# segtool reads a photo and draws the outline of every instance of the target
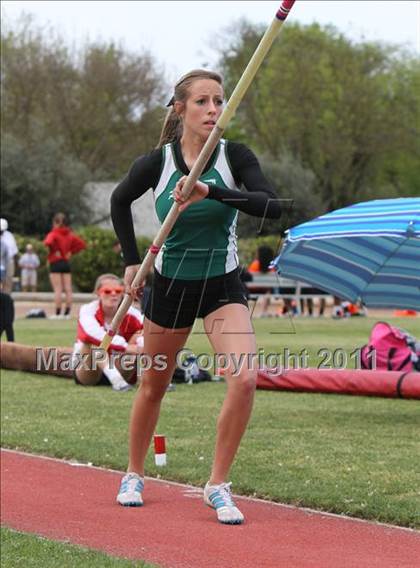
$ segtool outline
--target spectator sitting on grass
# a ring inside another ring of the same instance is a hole
[[[136,308],[130,307],[120,326],[118,335],[114,335],[110,347],[109,354],[117,356],[114,362],[107,356],[106,360],[93,360],[93,349],[99,346],[121,303],[124,292],[124,286],[121,279],[112,274],[104,274],[98,277],[94,287],[97,299],[81,307],[78,321],[77,338],[73,353],[73,362],[75,366],[74,377],[76,383],[85,386],[91,386],[101,384],[110,384],[115,391],[125,391],[131,388],[130,383],[135,383],[137,379],[136,368],[136,356],[142,354],[143,344],[143,337],[142,332],[143,326],[141,313]],[[128,371],[121,367],[121,358],[122,354],[133,355],[133,360]]]

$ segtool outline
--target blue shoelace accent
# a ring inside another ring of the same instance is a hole
[[[222,507],[235,507],[235,505],[229,494],[225,495],[223,495],[218,491],[216,491],[210,495],[209,499],[214,507],[218,509]]]
[[[125,479],[122,481],[120,489],[120,493],[124,493],[128,491],[129,489],[129,482],[133,480],[134,478],[130,477],[132,478]],[[144,485],[140,479],[137,479],[134,491],[137,492],[141,493],[144,489]]]

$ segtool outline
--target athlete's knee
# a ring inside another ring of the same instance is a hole
[[[76,369],[75,373],[78,383],[82,386],[96,386],[100,382],[101,374],[102,373],[89,370],[80,369]]]
[[[155,403],[160,402],[164,396],[166,392],[167,386],[171,380],[165,377],[159,376],[153,376],[147,375],[142,377],[141,382],[141,391],[142,395],[148,402]]]
[[[257,373],[255,370],[243,369],[236,374],[232,376],[231,383],[233,387],[238,393],[245,397],[253,395],[256,388]]]

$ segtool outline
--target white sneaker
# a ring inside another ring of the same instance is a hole
[[[144,488],[144,478],[140,477],[137,473],[127,473],[122,479],[118,495],[116,499],[119,504],[123,506],[137,507],[143,505],[142,493]]]
[[[216,510],[217,516],[220,523],[227,524],[242,524],[244,521],[244,516],[236,506],[233,500],[231,490],[231,483],[224,483],[217,485],[210,485],[208,481],[204,489],[204,502],[208,505]]]
[[[121,374],[116,368],[111,368],[107,367],[103,369],[103,373],[107,378],[111,385],[113,390],[117,392],[125,392],[130,390],[134,387],[125,381]]]
[[[125,392],[133,390],[133,386],[122,379],[121,381],[117,381],[111,384],[113,390],[117,392]]]

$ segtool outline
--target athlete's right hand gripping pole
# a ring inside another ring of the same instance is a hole
[[[284,0],[271,24],[263,36],[224,109],[192,168],[183,187],[183,196],[188,197],[220,140],[229,122],[234,115],[261,64],[278,34],[293,5],[296,0]],[[139,286],[144,281],[152,266],[155,258],[173,227],[179,215],[179,204],[174,202],[157,235],[149,249],[132,283],[134,287]],[[100,347],[107,350],[132,302],[130,295],[126,294],[116,314],[111,322],[111,326],[101,343]]]

